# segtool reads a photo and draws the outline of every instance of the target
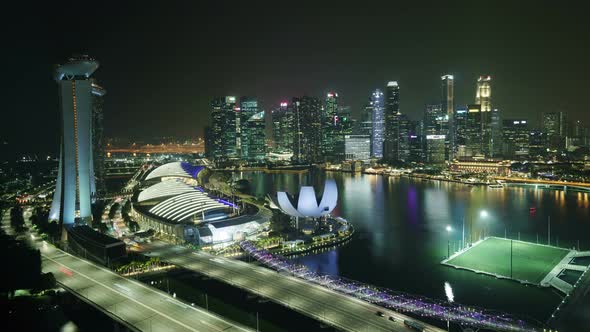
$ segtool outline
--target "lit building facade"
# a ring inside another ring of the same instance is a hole
[[[372,114],[372,140],[371,157],[380,159],[383,158],[383,149],[385,134],[385,112],[384,95],[381,90],[377,89],[372,94],[370,103]]]
[[[240,118],[240,143],[241,159],[250,164],[259,164],[264,163],[265,159],[266,147],[265,139],[266,137],[265,132],[266,126],[264,112],[259,108],[258,99],[251,97],[240,97],[240,108],[239,112]]]
[[[481,105],[477,104],[472,104],[467,106],[467,111],[465,131],[465,136],[466,140],[464,157],[484,157],[483,151],[484,139],[482,131],[482,118]]]
[[[221,163],[225,162],[231,159],[237,159],[240,145],[238,139],[239,109],[236,104],[236,97],[232,96],[217,97],[212,100],[210,105],[211,109],[211,119],[210,140],[213,142],[209,145],[211,151],[210,155],[216,162]]]
[[[480,105],[480,116],[479,114],[481,129],[481,149],[479,152],[484,156],[488,157],[493,154],[492,133],[492,91],[491,83],[492,79],[491,76],[480,76],[477,81],[475,104]],[[498,126],[502,125],[498,120]]]
[[[368,135],[344,135],[345,156],[345,160],[360,160],[365,162],[369,161],[371,156],[370,152],[371,144],[371,137]]]
[[[316,97],[304,96],[300,98],[293,98],[295,125],[295,135],[293,141],[293,160],[298,163],[319,163],[323,161],[322,150],[322,112],[320,99]]]
[[[547,134],[543,130],[537,129],[531,129],[529,132],[529,156],[534,159],[544,159],[547,155],[547,151],[548,149],[547,144],[548,142],[547,138]]]
[[[93,155],[92,160],[93,164],[91,168],[94,172],[93,177],[96,183],[95,188],[90,189],[92,192],[96,192],[99,196],[106,194],[105,175],[106,177],[105,162],[105,158],[106,154],[105,149],[103,119],[104,119],[103,110],[103,98],[106,94],[106,90],[94,81],[91,85],[92,89],[92,133]]]
[[[445,147],[446,135],[426,135],[426,162],[436,164],[445,163]]]
[[[517,159],[526,159],[529,155],[529,138],[530,132],[527,119],[507,119],[503,121],[503,153],[504,158]]]
[[[398,82],[394,81],[390,81],[387,85],[385,95],[385,124],[384,147],[383,155],[385,159],[391,162],[400,160],[400,146],[399,142],[400,134],[399,128],[400,116],[400,92]]]
[[[543,113],[542,117],[542,121],[543,129],[547,136],[548,144],[548,148],[553,151],[557,151],[565,148],[565,144],[567,133],[567,120],[565,112],[550,112],[548,113]]]
[[[476,98],[475,103],[481,105],[481,112],[487,113],[492,111],[492,102],[491,97],[492,99],[491,88],[491,76],[480,76],[477,81]]]
[[[295,129],[293,106],[286,102],[281,102],[278,108],[273,109],[271,115],[273,130],[274,151],[278,153],[292,153],[293,145],[293,140]]]
[[[425,133],[429,135],[444,135],[446,130],[445,112],[440,104],[430,104],[425,107],[424,119]]]
[[[505,176],[510,174],[510,167],[511,165],[509,161],[484,160],[480,161],[458,161],[456,160],[451,163],[451,170],[455,172],[466,173],[483,173],[501,175]]]
[[[445,75],[441,77],[441,102],[442,110],[443,114],[447,116],[448,122],[448,130],[446,134],[448,143],[448,159],[451,160],[453,159],[456,151],[454,133],[455,135],[454,122],[454,112],[455,108],[454,101],[454,75]]]
[[[72,225],[78,221],[84,223],[92,220],[91,206],[92,198],[96,195],[93,165],[92,140],[93,89],[91,75],[99,68],[99,63],[93,59],[85,56],[85,57],[72,58],[65,64],[59,66],[56,71],[55,76],[58,88],[61,119],[60,159],[56,187],[50,212],[49,219],[62,221],[65,226]]]
[[[466,147],[467,145],[467,126],[468,110],[466,107],[456,108],[453,121],[454,125],[454,143],[455,151],[454,158],[463,158],[467,157]]]
[[[326,97],[322,116],[323,120],[322,133],[322,148],[325,159],[332,162],[337,162],[337,145],[339,140],[338,135],[338,125],[339,120],[338,115],[338,94],[335,92],[329,92]]]
[[[502,154],[502,145],[503,141],[502,130],[502,122],[501,113],[499,109],[493,109],[490,114],[490,130],[489,157],[495,158]]]

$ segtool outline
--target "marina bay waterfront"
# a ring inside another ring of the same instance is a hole
[[[356,229],[353,239],[345,244],[329,250],[290,257],[296,262],[302,263],[312,270],[348,278],[399,291],[441,299],[452,297],[455,302],[524,315],[545,323],[562,298],[554,289],[523,285],[514,281],[498,279],[439,264],[448,254],[460,249],[463,233],[467,242],[474,241],[483,236],[497,236],[544,244],[570,248],[590,249],[590,241],[582,236],[590,231],[589,193],[570,191],[541,189],[532,187],[508,187],[501,189],[400,177],[332,172],[311,171],[307,173],[287,173],[235,172],[234,179],[249,179],[251,192],[259,197],[280,190],[293,192],[301,185],[314,185],[320,189],[326,178],[335,179],[339,189],[339,203],[334,212],[350,221]]]

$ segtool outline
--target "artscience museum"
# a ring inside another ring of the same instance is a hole
[[[292,196],[285,192],[279,191],[273,199],[273,201],[278,208],[285,213],[293,217],[312,218],[320,218],[328,215],[333,211],[337,204],[338,196],[338,192],[336,182],[332,179],[328,179],[325,183],[323,192],[319,201],[319,203],[313,186],[302,186],[297,196]]]

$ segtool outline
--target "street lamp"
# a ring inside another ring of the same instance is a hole
[[[481,212],[480,210],[480,217],[484,219],[484,223],[483,238],[485,239],[487,224],[485,220],[488,216],[488,212],[486,210],[482,210]]]
[[[449,235],[448,240],[447,250],[448,248],[447,260],[450,256],[450,232],[452,231],[452,227],[449,225],[447,225],[446,228],[447,234]]]

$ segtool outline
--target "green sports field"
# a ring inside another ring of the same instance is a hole
[[[511,241],[506,239],[496,238],[487,238],[470,249],[446,262],[448,264],[469,269],[481,271],[514,279],[527,281],[538,285],[543,279],[567,254],[568,250],[517,241],[513,241],[512,248],[512,277],[510,269]]]

